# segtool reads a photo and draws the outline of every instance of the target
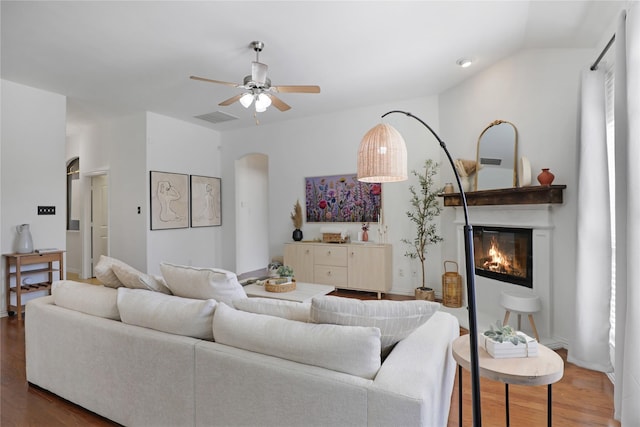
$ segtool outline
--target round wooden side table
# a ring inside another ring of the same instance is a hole
[[[563,377],[564,367],[564,361],[557,353],[543,345],[538,344],[538,356],[527,358],[494,358],[487,353],[481,345],[479,345],[478,352],[479,372],[480,376],[496,381],[504,382],[505,386],[505,402],[506,424],[509,427],[509,384],[536,386],[537,385],[547,385],[547,425],[552,426],[552,384],[559,381]],[[459,366],[458,371],[459,411],[459,425],[462,426],[462,368],[470,371],[470,351],[469,334],[458,337],[453,343],[453,356]]]

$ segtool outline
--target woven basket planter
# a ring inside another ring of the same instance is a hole
[[[422,300],[435,301],[435,292],[433,289],[429,288],[416,288],[415,291],[415,296],[416,300]]]

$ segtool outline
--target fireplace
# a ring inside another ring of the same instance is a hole
[[[533,288],[533,273],[532,230],[527,228],[517,228],[490,226],[478,226],[473,226],[475,274],[480,276],[529,288]]]
[[[557,346],[560,342],[553,341],[551,328],[552,322],[553,302],[552,298],[554,281],[553,270],[552,244],[554,231],[554,217],[551,204],[524,204],[520,205],[499,205],[469,206],[469,219],[474,231],[484,227],[490,230],[505,228],[515,230],[531,230],[530,262],[531,288],[475,274],[476,288],[476,299],[479,331],[486,330],[504,317],[505,311],[499,302],[502,291],[516,289],[520,292],[534,294],[540,297],[542,305],[541,310],[535,314],[535,321],[542,343],[546,345]],[[462,208],[455,207],[455,221],[457,232],[457,258],[459,265],[465,265],[466,258],[464,241],[465,237],[464,227],[465,217]],[[461,310],[444,308],[455,313],[462,327],[468,327],[468,313],[466,309]],[[523,321],[523,331],[528,334],[533,333]],[[480,243],[474,238],[474,253]]]

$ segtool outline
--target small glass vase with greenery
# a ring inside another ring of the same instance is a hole
[[[425,264],[428,246],[436,244],[444,240],[439,234],[434,219],[440,215],[442,208],[437,197],[438,193],[442,192],[442,189],[435,187],[434,177],[437,173],[438,164],[431,159],[427,159],[424,166],[424,170],[419,172],[413,169],[411,172],[418,180],[418,187],[411,185],[409,189],[411,196],[410,202],[411,208],[406,214],[416,228],[416,236],[412,239],[402,239],[402,242],[410,246],[410,248],[404,255],[412,259],[418,259],[421,264],[421,285],[417,289],[424,291],[432,291],[426,284],[426,279]]]

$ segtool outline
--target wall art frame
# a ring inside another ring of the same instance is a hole
[[[150,171],[150,230],[159,230],[185,228],[189,228],[189,175],[185,174],[173,173],[157,171]]]
[[[351,174],[311,177],[305,178],[306,216],[307,222],[377,222],[380,216],[382,199],[382,188],[381,183],[368,183],[358,181],[356,172]]]
[[[199,227],[222,226],[221,198],[221,178],[196,175],[190,175],[191,203],[191,228]]]

